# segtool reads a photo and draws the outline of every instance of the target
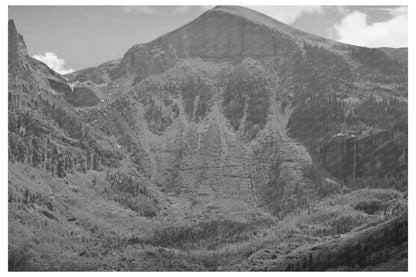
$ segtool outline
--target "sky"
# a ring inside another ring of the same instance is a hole
[[[128,49],[135,44],[148,42],[191,21],[213,6],[9,6],[9,19],[14,19],[18,32],[23,35],[30,55],[46,63],[49,67],[62,74],[98,65],[109,60],[121,58]],[[407,7],[401,6],[247,6],[306,32],[342,42],[369,47],[407,47],[408,41],[408,14]]]

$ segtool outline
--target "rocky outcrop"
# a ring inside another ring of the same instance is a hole
[[[96,95],[93,90],[87,87],[79,86],[78,88],[78,86],[73,89],[75,90],[65,93],[65,100],[69,103],[75,107],[84,107],[97,105],[100,101],[100,100]]]
[[[24,61],[28,54],[27,48],[22,35],[18,33],[14,22],[11,18],[8,22],[8,57],[9,73],[17,73],[18,68],[24,66]]]
[[[68,81],[72,83],[77,82],[91,82],[98,85],[103,85],[111,83],[111,79],[110,77],[118,67],[120,62],[120,58],[116,60],[108,61],[96,67],[92,67],[79,70],[65,75]]]
[[[58,78],[52,78],[48,79],[49,86],[55,91],[62,95],[67,95],[71,93],[72,92],[71,88],[65,81],[57,79]]]
[[[67,77],[69,82],[74,82],[78,81],[81,82],[90,81],[96,84],[101,84],[107,82],[108,76],[107,79],[105,75],[106,73],[104,71],[97,67],[93,67],[85,69],[73,73],[67,74],[66,77]]]
[[[406,178],[407,164],[407,151],[404,145],[393,138],[393,132],[384,131],[373,135],[359,138],[354,136],[344,135],[339,135],[324,145],[319,149],[320,157],[323,166],[327,172],[347,183],[350,183],[359,179],[381,179],[392,176]]]
[[[156,42],[152,42],[148,44],[140,45],[135,46],[128,50],[121,61],[118,69],[112,74],[111,78],[119,78],[127,76],[134,79],[137,84],[146,77],[154,74],[158,74],[162,73],[173,66],[177,62],[177,57],[171,52],[163,48]]]

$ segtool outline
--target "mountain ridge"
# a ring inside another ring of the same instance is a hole
[[[305,42],[331,48],[337,45],[342,48],[343,44],[305,33],[269,17],[246,8],[230,6],[224,7],[220,6],[207,11],[189,23],[158,38],[148,43],[134,45],[127,51],[120,64],[118,71],[127,72],[128,64],[132,61],[137,63],[144,51],[150,51],[151,55],[158,55],[156,62],[160,68],[154,70],[158,72],[163,71],[163,65],[169,67],[177,58],[198,57],[217,60],[235,59],[239,60],[246,56],[259,57],[276,56],[280,48],[288,47],[294,40],[299,46]],[[223,30],[226,25],[229,29]],[[117,76],[124,74],[120,72]]]
[[[145,65],[150,68],[150,73],[162,72],[174,64],[178,58],[195,57],[220,61],[228,58],[233,62],[240,62],[242,56],[252,55],[257,56],[262,56],[266,55],[271,57],[276,55],[276,49],[280,49],[283,44],[259,38],[259,41],[269,41],[266,46],[262,45],[258,45],[254,42],[248,43],[249,47],[244,55],[240,55],[244,49],[236,49],[228,53],[224,48],[231,49],[233,44],[230,44],[230,35],[225,35],[227,42],[222,41],[222,48],[218,49],[221,33],[221,23],[218,28],[211,33],[215,35],[206,40],[198,40],[203,41],[195,44],[198,39],[189,40],[189,30],[194,25],[200,25],[207,20],[219,14],[246,22],[266,31],[266,36],[270,36],[274,37],[279,33],[285,38],[289,38],[297,43],[301,50],[304,43],[326,48],[337,53],[345,56],[354,48],[364,48],[335,41],[303,32],[272,18],[250,9],[236,6],[218,6],[205,12],[196,19],[149,42],[134,45],[128,49],[124,55],[118,68],[110,71],[110,79],[117,79],[126,74],[131,68],[134,76],[137,73],[135,68],[144,66],[129,66],[133,58],[136,63],[141,64],[135,60],[141,60],[143,55],[152,55],[156,57],[151,60],[152,66]],[[214,44],[216,48],[205,47],[213,40],[218,40]],[[195,50],[189,51],[189,47],[203,49],[199,51]],[[250,50],[250,44],[255,47],[261,50]],[[139,74],[145,76],[148,74],[143,72]],[[237,43],[241,46],[245,43]],[[388,57],[394,57],[387,53]],[[73,76],[77,72],[70,74]],[[404,61],[402,57],[400,60]]]

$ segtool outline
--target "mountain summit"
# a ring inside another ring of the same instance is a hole
[[[206,12],[191,22],[149,43],[136,45],[127,51],[116,74],[117,77],[127,73],[144,76],[148,73],[159,73],[170,67],[179,58],[193,58],[198,57],[212,60],[241,61],[244,57],[260,58],[287,55],[287,52],[303,46],[303,43],[328,47],[341,47],[342,44],[302,32],[276,20],[250,9],[236,6],[218,6]],[[148,72],[143,72],[145,64]]]

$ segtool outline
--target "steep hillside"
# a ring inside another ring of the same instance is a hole
[[[277,56],[283,56],[288,52],[292,52],[304,43],[308,43],[333,48],[343,48],[342,44],[327,40],[304,33],[271,18],[246,8],[229,6],[219,6],[205,13],[190,23],[147,44],[136,45],[127,51],[120,63],[119,67],[112,77],[116,78],[127,75],[134,75],[137,82],[152,74],[162,73],[175,64],[179,59],[199,57],[206,60],[236,62],[241,62],[245,57],[258,58]]]
[[[384,52],[391,57],[400,62],[404,65],[407,66],[408,64],[408,48],[395,48],[383,47],[378,49]]]
[[[151,42],[131,47],[121,59],[62,76],[28,56],[23,37],[17,33],[13,21],[9,21],[9,218],[9,265],[11,269],[78,270],[315,270],[381,269],[390,264],[396,252],[401,254],[401,264],[394,270],[406,270],[407,240],[403,235],[407,230],[407,67],[381,50],[343,44],[305,33],[247,8],[220,6],[208,11],[190,23]],[[357,252],[370,259],[366,264],[342,262],[351,252],[344,244],[363,239],[370,249]],[[383,245],[384,252],[380,253],[378,233],[393,241],[397,219],[400,223],[396,242]],[[327,252],[314,250],[331,248],[340,258],[332,263],[321,263]],[[18,257],[28,249],[30,254],[25,260]],[[375,234],[377,242],[368,239],[368,233]],[[294,254],[297,262],[288,263]]]

